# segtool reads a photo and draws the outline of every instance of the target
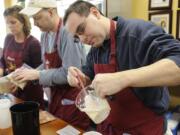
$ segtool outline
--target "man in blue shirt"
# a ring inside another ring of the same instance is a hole
[[[75,37],[79,37],[81,41],[92,46],[92,48],[88,55],[86,64],[83,68],[83,72],[74,67],[70,67],[68,71],[68,81],[71,86],[79,87],[79,81],[77,77],[78,75],[85,86],[91,84],[97,94],[103,98],[112,94],[112,98],[107,100],[112,108],[110,114],[106,120],[97,126],[97,130],[104,135],[120,135],[124,133],[128,133],[134,135],[162,135],[166,130],[164,118],[164,113],[167,111],[169,102],[169,94],[166,86],[171,85],[176,85],[180,84],[180,43],[170,35],[166,34],[164,30],[150,22],[146,22],[141,20],[127,20],[117,16],[114,20],[104,17],[95,6],[87,2],[81,1],[77,1],[68,8],[64,17],[64,23],[68,31],[70,31]]]

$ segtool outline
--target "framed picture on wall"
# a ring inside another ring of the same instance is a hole
[[[149,10],[158,10],[169,9],[169,11],[172,7],[172,0],[149,0]]]
[[[149,13],[149,20],[157,25],[162,27],[166,32],[170,34],[172,31],[172,12],[171,10],[169,11],[160,11]]]
[[[177,17],[176,30],[176,37],[179,41],[180,39],[180,10],[178,10],[177,13]]]

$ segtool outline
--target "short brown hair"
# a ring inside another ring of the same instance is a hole
[[[73,12],[74,12],[80,15],[81,16],[86,16],[87,17],[88,16],[90,12],[90,8],[95,7],[96,9],[96,6],[88,2],[80,0],[79,0],[75,2],[70,5],[70,6],[66,11],[64,17],[63,22],[65,25],[69,15]],[[100,11],[99,12],[103,15]]]
[[[15,17],[17,19],[23,24],[24,24],[23,31],[27,37],[30,33],[31,27],[31,26],[28,16],[23,14],[19,13],[23,8],[23,7],[16,5],[11,7],[10,7],[6,9],[5,8],[4,14],[3,12],[4,17],[11,16]]]

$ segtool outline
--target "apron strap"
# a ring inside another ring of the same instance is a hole
[[[116,69],[117,67],[116,52],[116,46],[115,31],[116,31],[115,22],[112,20],[110,20],[110,37],[111,45],[110,60],[110,64],[115,65]]]

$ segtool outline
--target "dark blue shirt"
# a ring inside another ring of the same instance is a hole
[[[118,67],[119,71],[121,71],[138,68],[149,65],[161,59],[166,58],[173,60],[180,67],[180,41],[176,40],[170,35],[165,33],[165,32],[162,28],[157,26],[150,22],[146,22],[142,20],[126,20],[121,17],[116,18],[117,23],[116,36],[116,50]],[[168,108],[169,102],[169,95],[167,87],[146,87],[142,88],[133,88],[133,92],[139,99],[143,101],[144,104],[154,110],[156,113],[161,114],[165,112]],[[83,67],[83,71],[92,81],[95,75],[93,66],[95,63],[108,64],[109,62],[110,44],[110,40],[105,40],[102,47],[98,48],[91,48],[91,49],[87,57],[87,61],[86,66]],[[163,67],[166,68],[171,68],[169,67]]]

